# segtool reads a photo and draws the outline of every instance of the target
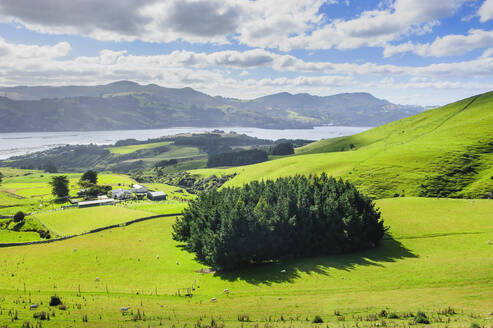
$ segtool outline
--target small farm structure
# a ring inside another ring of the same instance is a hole
[[[96,206],[111,205],[115,204],[115,199],[111,198],[107,198],[109,199],[95,200],[78,202],[78,207],[81,208],[91,207]]]
[[[132,192],[131,190],[117,189],[111,191],[112,198],[121,200],[128,199],[132,198]]]
[[[159,200],[166,200],[167,198],[167,194],[162,191],[151,191],[147,192],[147,198],[150,200],[158,201]]]
[[[133,192],[137,194],[146,194],[148,191],[148,189],[144,186],[138,184],[134,184],[132,189],[132,193]]]

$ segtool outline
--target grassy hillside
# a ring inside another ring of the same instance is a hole
[[[349,326],[371,327],[382,326],[407,326],[412,320],[408,312],[425,311],[434,326],[467,327],[472,322],[488,326],[488,314],[493,308],[493,259],[490,255],[493,247],[487,240],[493,240],[493,202],[486,200],[469,200],[398,198],[377,201],[393,238],[386,238],[378,248],[348,255],[319,257],[299,260],[285,260],[236,272],[205,274],[196,272],[204,266],[193,260],[193,255],[183,250],[171,239],[170,231],[174,218],[163,218],[50,244],[0,249],[0,308],[0,324],[16,327],[25,321],[35,322],[27,304],[41,304],[37,311],[55,312],[50,321],[43,322],[43,327],[78,326],[105,327],[109,326],[144,327],[161,325],[178,327],[210,324],[211,318],[228,326],[308,327],[316,314],[332,327]],[[49,296],[56,292],[68,307],[66,312],[47,306]],[[178,288],[189,288],[195,286],[192,298],[176,295]],[[388,319],[376,315],[384,309],[397,314],[398,318]],[[133,315],[122,316],[119,312],[120,306],[131,306]],[[249,322],[243,323],[238,320],[239,315],[247,316]],[[83,315],[88,316],[88,323],[82,322]],[[18,320],[11,321],[17,310]],[[229,288],[229,294],[222,293]]]
[[[194,172],[201,175],[240,173],[226,184],[230,186],[241,184],[255,179],[270,178],[293,174],[311,174],[323,172],[350,180],[365,192],[378,198],[396,196],[484,197],[493,190],[493,136],[491,128],[493,124],[493,91],[394,122],[351,136],[319,141],[297,149],[298,156],[289,157],[255,165],[225,170],[199,170]]]

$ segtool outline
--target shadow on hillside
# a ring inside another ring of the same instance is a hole
[[[325,256],[301,259],[280,260],[279,262],[256,265],[240,270],[216,272],[214,276],[229,281],[245,281],[253,285],[264,284],[269,285],[273,283],[292,282],[301,277],[301,274],[319,274],[329,276],[328,270],[332,268],[347,271],[351,271],[357,266],[384,266],[381,264],[408,258],[416,258],[417,256],[399,242],[389,236],[385,236],[378,247],[373,249],[355,253],[332,256]]]

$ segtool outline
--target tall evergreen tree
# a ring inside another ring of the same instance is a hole
[[[58,198],[60,199],[65,198],[67,198],[69,194],[69,181],[66,176],[54,176],[50,182],[50,184],[52,187],[52,194]]]
[[[98,173],[96,171],[92,170],[88,170],[81,176],[80,180],[81,182],[84,181],[90,182],[92,184],[97,184],[98,177]]]

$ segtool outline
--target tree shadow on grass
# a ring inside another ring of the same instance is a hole
[[[263,284],[270,285],[274,283],[292,282],[301,277],[301,274],[314,274],[329,275],[328,270],[332,268],[346,271],[350,271],[356,268],[356,266],[375,266],[383,267],[383,263],[393,262],[407,258],[417,258],[417,256],[399,242],[391,237],[386,235],[381,241],[379,246],[372,249],[354,253],[330,256],[322,256],[310,258],[294,259],[281,260],[277,262],[253,265],[240,270],[222,271],[217,272],[213,275],[227,281],[245,281],[248,283],[256,285]]]

